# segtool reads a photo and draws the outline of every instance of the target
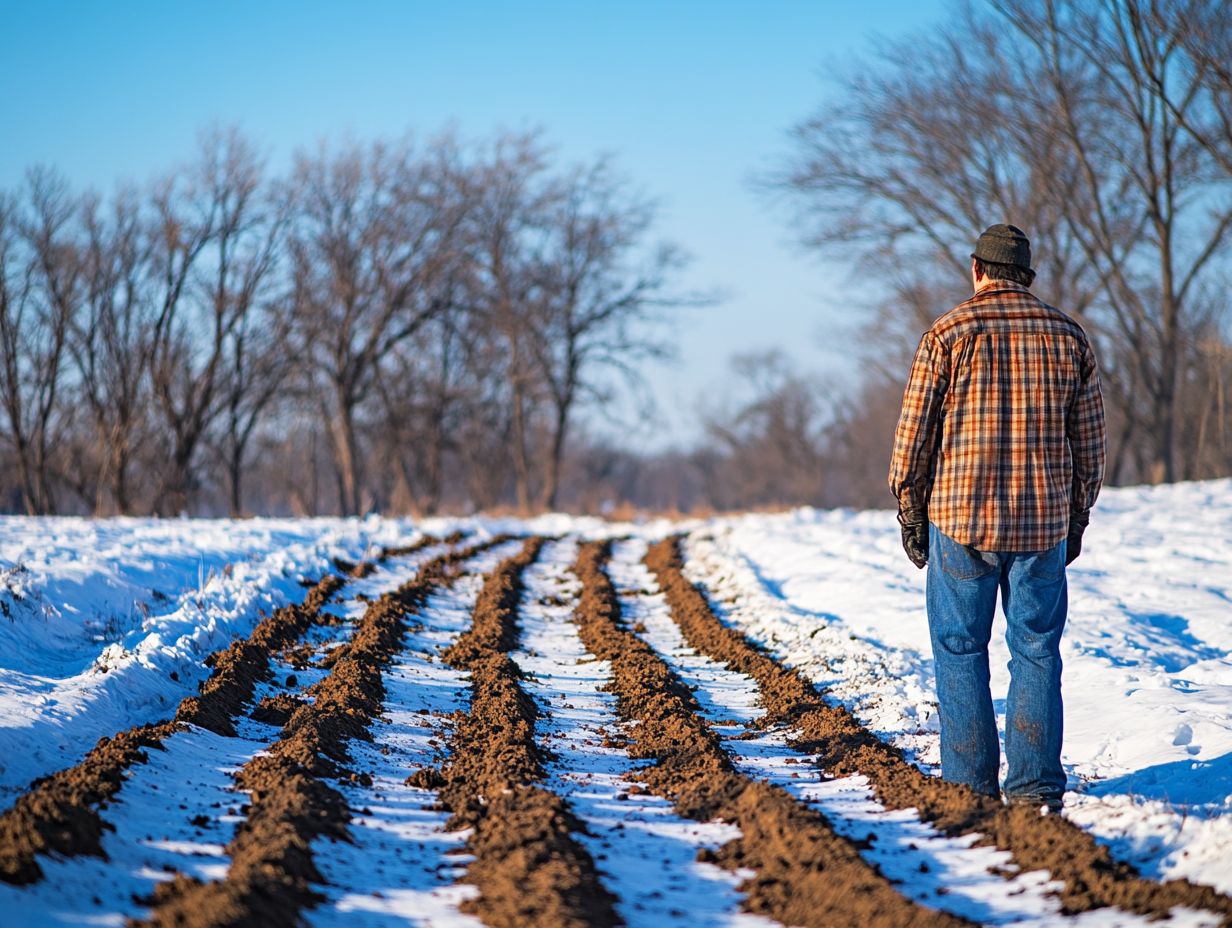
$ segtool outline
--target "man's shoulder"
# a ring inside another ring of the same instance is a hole
[[[1073,337],[1085,343],[1086,335],[1080,324],[1065,312],[1044,302],[1024,287],[998,288],[994,287],[980,292],[937,318],[928,331],[928,335],[948,345],[967,336],[984,333],[1041,329]]]

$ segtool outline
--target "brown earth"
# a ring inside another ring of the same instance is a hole
[[[44,874],[36,859],[36,855],[54,853],[66,856],[84,854],[105,857],[100,844],[104,829],[109,827],[98,814],[98,809],[122,787],[124,771],[133,764],[147,762],[146,748],[161,748],[161,741],[182,727],[174,721],[130,728],[110,738],[102,738],[79,764],[36,781],[28,792],[18,798],[15,805],[0,815],[0,879],[12,884],[25,885],[41,879]]]
[[[522,589],[521,574],[538,555],[544,540],[532,537],[519,554],[506,560],[487,578],[474,610],[471,626],[443,656],[450,665],[471,672],[472,697],[469,712],[457,716],[450,741],[451,761],[440,774],[442,803],[453,813],[448,828],[473,827],[467,848],[476,858],[468,867],[465,880],[479,888],[480,896],[462,907],[495,928],[575,928],[620,925],[612,896],[601,883],[592,857],[573,835],[583,828],[561,797],[532,783],[544,777],[544,754],[535,740],[536,705],[519,685],[520,671],[506,652],[517,645],[517,609]],[[419,783],[436,781],[431,776],[413,775]]]
[[[256,683],[268,677],[270,653],[292,648],[309,626],[320,619],[320,610],[346,582],[342,577],[329,575],[312,584],[302,603],[283,606],[257,624],[250,636],[206,657],[204,663],[213,670],[196,695],[183,699],[178,707],[174,721],[138,726],[104,739],[76,766],[35,781],[11,808],[0,814],[0,880],[24,886],[44,876],[35,856],[52,852],[66,856],[85,854],[105,857],[100,844],[103,831],[110,827],[99,815],[99,808],[120,789],[126,768],[149,759],[144,749],[161,747],[161,740],[182,729],[186,721],[232,737],[235,733],[233,719],[252,697]],[[378,560],[410,554],[443,540],[426,535],[410,546],[383,550]],[[370,561],[355,565],[339,561],[336,566],[352,577],[367,576],[374,568]],[[276,714],[288,707],[280,704],[258,711]]]
[[[723,819],[739,826],[741,837],[723,846],[713,858],[726,867],[751,869],[755,874],[741,885],[747,910],[788,924],[822,928],[881,928],[886,925],[946,928],[972,924],[964,919],[922,907],[899,893],[878,869],[861,858],[854,844],[836,833],[824,816],[798,802],[788,792],[737,772],[715,733],[708,727],[691,692],[649,646],[624,626],[616,593],[604,569],[610,552],[609,543],[583,544],[574,571],[585,585],[575,614],[584,646],[594,655],[611,662],[612,685],[621,717],[631,723],[632,755],[655,760],[655,765],[637,772],[651,790],[671,800],[680,814],[698,820]]]
[[[251,696],[256,682],[268,673],[269,649],[287,644],[307,628],[322,605],[343,585],[344,581],[330,574],[312,587],[302,604],[283,607],[257,624],[250,637],[206,658],[214,670],[200,688],[200,695],[183,699],[173,721],[137,726],[100,741],[79,764],[36,781],[11,807],[0,815],[0,880],[24,886],[44,876],[35,856],[52,852],[66,856],[85,854],[106,857],[101,846],[102,832],[110,827],[99,814],[100,807],[122,787],[125,771],[133,764],[147,762],[146,748],[161,748],[162,740],[183,728],[182,722],[192,722],[225,734],[235,734],[230,718]]]
[[[787,724],[799,733],[791,745],[803,753],[818,754],[818,766],[836,778],[862,773],[868,778],[878,800],[890,810],[916,809],[922,819],[950,835],[977,833],[1009,854],[1022,871],[1046,869],[1065,886],[1058,893],[1067,914],[1111,905],[1137,914],[1165,918],[1176,905],[1223,913],[1227,925],[1232,919],[1232,900],[1210,888],[1184,880],[1156,881],[1145,879],[1129,864],[1117,861],[1086,832],[1059,815],[1042,815],[1035,806],[1009,806],[959,785],[931,777],[905,759],[902,752],[878,738],[841,705],[831,704],[801,672],[784,667],[739,632],[721,623],[704,594],[684,577],[680,537],[672,537],[650,547],[645,560],[667,597],[672,616],[691,648],[756,680],[765,711],[764,724]]]
[[[378,560],[382,561],[392,558],[405,556],[419,551],[434,544],[443,544],[455,546],[461,543],[467,535],[465,531],[457,530],[444,537],[439,538],[430,535],[426,535],[410,545],[400,546],[389,546],[382,548]]]
[[[176,713],[175,720],[196,725],[232,738],[236,733],[233,720],[251,699],[258,683],[269,678],[271,656],[275,652],[294,645],[315,622],[321,609],[347,582],[341,577],[328,574],[311,589],[303,602],[282,607],[258,623],[248,638],[235,641],[227,648],[210,656],[207,660],[213,671],[200,688],[200,696],[184,698]],[[360,568],[351,566],[352,573]]]
[[[278,693],[261,699],[248,716],[254,720],[282,728],[298,708],[305,706],[305,698],[292,693]]]
[[[186,928],[213,926],[298,926],[302,910],[321,899],[311,884],[324,882],[312,857],[311,842],[320,836],[346,840],[350,811],[343,796],[324,779],[349,777],[343,765],[349,760],[347,744],[352,738],[370,738],[368,727],[381,710],[385,692],[381,673],[399,649],[411,616],[436,589],[454,579],[464,561],[505,538],[497,538],[459,551],[454,549],[427,562],[410,582],[372,602],[360,620],[347,652],[324,679],[307,690],[314,702],[299,706],[290,716],[279,739],[266,754],[253,758],[236,775],[237,786],[251,794],[248,814],[226,849],[231,861],[225,879],[206,884],[180,873],[172,882],[160,885],[149,900],[153,910],[145,924]]]
[[[336,624],[331,616],[322,616],[320,609],[348,582],[342,577],[328,574],[314,586],[301,604],[282,607],[260,622],[247,640],[238,640],[229,647],[210,656],[206,661],[214,670],[200,689],[200,697],[189,697],[182,702],[176,714],[176,720],[192,723],[226,736],[235,736],[233,719],[252,698],[257,683],[269,678],[270,659],[273,654],[294,649],[310,626],[319,622]],[[350,579],[363,579],[376,570],[376,565],[390,558],[411,555],[442,540],[426,534],[414,543],[400,548],[384,548],[375,562],[365,561],[355,564],[335,558],[335,567]]]

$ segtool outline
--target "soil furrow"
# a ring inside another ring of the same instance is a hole
[[[475,857],[464,879],[479,888],[479,897],[462,907],[495,928],[619,926],[612,895],[602,886],[592,857],[573,835],[583,828],[561,796],[533,784],[545,778],[544,756],[534,737],[537,708],[519,684],[520,672],[507,653],[518,642],[517,616],[523,570],[538,557],[544,539],[534,538],[517,555],[504,561],[486,580],[475,607],[472,625],[443,656],[448,664],[471,673],[472,700],[469,711],[458,718],[450,744],[451,761],[439,775],[439,785],[441,799],[453,814],[448,828],[473,828],[467,847]]]
[[[248,638],[237,642],[205,659],[213,669],[197,695],[183,699],[173,720],[135,727],[102,740],[78,764],[35,782],[0,818],[0,880],[24,886],[43,877],[36,855],[51,853],[67,856],[85,854],[104,856],[100,840],[107,826],[98,812],[122,786],[125,772],[132,764],[146,762],[148,748],[160,748],[163,740],[183,728],[182,722],[194,722],[222,734],[234,735],[230,717],[240,710],[268,666],[269,650],[289,643],[312,623],[322,607],[346,582],[331,573],[312,586],[303,602],[282,607],[259,623]]]
[[[861,724],[844,706],[829,704],[813,684],[798,671],[784,667],[736,630],[722,624],[703,593],[684,576],[680,537],[672,537],[650,547],[645,560],[667,597],[673,617],[691,648],[756,680],[766,713],[763,724],[786,724],[798,733],[791,746],[804,753],[818,755],[817,765],[835,778],[859,774],[866,776],[879,802],[890,810],[915,809],[922,820],[951,835],[979,833],[985,841],[1009,853],[1020,871],[1046,870],[1065,885],[1057,892],[1065,912],[1071,914],[1108,906],[1151,917],[1167,917],[1175,906],[1204,909],[1223,915],[1225,924],[1232,924],[1232,900],[1210,888],[1184,880],[1156,881],[1143,878],[1131,865],[1116,860],[1090,835],[1060,815],[1042,815],[1035,806],[1008,806],[958,785],[929,776]]]
[[[318,618],[321,609],[347,582],[338,575],[327,575],[312,588],[302,604],[282,607],[260,622],[247,639],[237,640],[227,648],[210,656],[205,663],[212,668],[211,676],[201,685],[199,696],[184,698],[177,710],[174,720],[197,725],[226,736],[236,735],[233,718],[251,700],[257,684],[268,676],[271,654],[297,641]],[[350,576],[362,576],[366,565],[343,564]]]
[[[100,741],[79,764],[38,781],[0,816],[0,879],[14,885],[27,885],[42,879],[44,873],[36,857],[52,853],[67,856],[86,854],[105,857],[100,842],[107,826],[98,811],[122,786],[125,771],[133,764],[146,762],[146,749],[160,747],[163,740],[181,728],[180,723],[168,721],[151,725],[137,726]]]
[[[80,763],[39,780],[7,810],[0,814],[0,880],[22,886],[43,878],[36,856],[43,854],[105,856],[101,846],[103,831],[111,827],[100,817],[100,810],[121,788],[127,768],[148,759],[147,748],[160,749],[163,740],[191,723],[230,737],[235,735],[233,719],[252,697],[256,684],[268,676],[270,653],[294,643],[320,616],[320,609],[344,586],[348,579],[330,573],[313,585],[301,603],[281,607],[259,622],[247,639],[238,640],[204,660],[213,670],[196,694],[181,701],[173,720],[135,727],[99,741]],[[403,548],[383,551],[379,559],[410,554],[441,541],[436,537],[426,536]],[[338,562],[336,566],[350,577],[363,577],[373,569],[369,562],[353,565]]]
[[[727,868],[750,868],[755,874],[742,885],[748,910],[788,924],[829,928],[840,926],[956,926],[972,924],[963,919],[921,906],[901,895],[877,869],[862,859],[853,843],[835,833],[824,816],[800,803],[783,790],[738,773],[716,735],[704,721],[693,695],[649,646],[623,626],[619,601],[604,568],[611,549],[607,542],[583,545],[574,570],[585,586],[575,615],[583,642],[590,652],[611,662],[612,682],[621,716],[631,722],[632,756],[654,759],[655,764],[638,773],[651,789],[672,801],[680,815],[701,820],[720,818],[738,825],[742,836],[722,847],[714,859]]]
[[[345,840],[351,812],[343,796],[325,780],[346,776],[349,740],[370,737],[368,727],[381,710],[384,697],[382,671],[399,649],[410,617],[434,590],[455,578],[463,561],[506,539],[502,537],[443,554],[426,563],[413,579],[369,604],[348,646],[327,677],[307,690],[313,701],[296,708],[269,751],[248,761],[234,776],[237,786],[251,795],[247,816],[226,849],[231,861],[225,879],[206,884],[183,874],[155,888],[148,924],[168,926],[298,925],[302,910],[321,899],[311,884],[323,881],[312,858],[311,841],[323,835]]]

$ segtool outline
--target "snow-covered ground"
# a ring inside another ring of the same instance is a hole
[[[1117,855],[1155,876],[1184,876],[1232,892],[1232,531],[1232,479],[1152,488],[1105,489],[1093,513],[1081,556],[1069,569],[1070,614],[1063,646],[1066,731],[1063,758],[1070,779],[1064,814],[1108,842]],[[802,510],[780,515],[749,515],[713,521],[690,537],[686,574],[705,585],[728,618],[786,662],[827,687],[873,729],[909,750],[926,767],[939,762],[939,745],[924,595],[925,573],[911,565],[900,548],[898,527],[891,512]],[[1002,730],[1008,677],[1003,618],[999,614],[991,653],[993,694]]]
[[[193,694],[208,672],[201,659],[249,632],[263,614],[305,595],[300,581],[334,570],[333,557],[357,561],[380,544],[404,543],[416,530],[392,520],[92,520],[0,518],[0,809],[8,806],[33,778],[76,763],[98,739],[134,725],[170,718],[181,698]]]
[[[593,658],[582,646],[566,594],[580,593],[580,585],[568,569],[576,555],[577,543],[561,542],[549,547],[528,571],[520,618],[522,648],[512,656],[527,676],[523,685],[540,706],[544,717],[537,729],[542,744],[554,754],[546,787],[565,797],[587,828],[582,840],[597,862],[605,885],[618,897],[617,910],[628,928],[651,928],[676,922],[687,912],[689,924],[719,928],[773,928],[776,922],[739,911],[738,877],[712,864],[696,861],[699,849],[714,850],[739,835],[739,829],[728,823],[687,821],[675,814],[667,801],[646,791],[624,776],[637,765],[624,749],[608,746],[606,736],[620,730],[613,694],[602,691],[610,676],[610,663]],[[627,621],[637,621],[639,613],[625,612]],[[621,582],[616,563],[612,580]]]
[[[208,672],[202,658],[250,632],[264,614],[304,597],[304,584],[334,570],[334,558],[355,562],[374,555],[382,546],[407,545],[424,533],[530,531],[553,534],[574,530],[602,531],[599,520],[548,516],[527,523],[504,519],[431,519],[418,524],[395,519],[253,519],[249,520],[28,518],[0,516],[0,810],[8,807],[33,779],[78,762],[100,738],[136,725],[169,719],[182,698],[194,694]]]
[[[728,719],[756,711],[751,682],[682,655],[638,557],[644,540],[688,529],[686,573],[705,585],[724,618],[827,688],[873,728],[931,769],[939,758],[933,681],[924,608],[924,577],[904,557],[892,512],[804,511],[715,518],[704,523],[621,525],[554,515],[527,524],[503,520],[185,520],[0,519],[0,809],[8,806],[33,778],[73,764],[103,735],[169,717],[206,675],[201,658],[251,630],[262,613],[303,596],[301,581],[329,571],[334,557],[355,561],[382,545],[405,544],[422,532],[527,530],[556,535],[628,534],[634,540],[617,545],[612,573],[631,613],[642,618],[659,648]],[[1147,489],[1105,490],[1095,510],[1081,559],[1069,570],[1071,613],[1065,640],[1066,766],[1071,782],[1063,813],[1152,876],[1184,876],[1232,892],[1232,480]],[[536,673],[528,684],[545,706],[557,686],[572,697],[551,729],[560,760],[550,775],[601,835],[612,795],[623,790],[619,759],[595,745],[593,732],[612,723],[609,698],[593,690],[600,665],[584,664],[564,606],[551,600],[551,590],[569,591],[572,544],[564,540],[531,573],[525,640],[517,657]],[[815,781],[772,739],[729,743],[747,753],[742,762],[857,825],[916,835],[906,818],[869,825],[879,814],[857,782],[838,787]],[[373,754],[371,762],[390,798],[355,826],[360,840],[337,863],[346,872],[365,872],[364,848],[377,858],[424,840],[433,821]],[[623,847],[649,858],[663,841],[694,848],[716,839],[642,798],[618,801],[626,826],[622,840],[593,846],[610,878],[636,888],[644,870],[620,871]],[[463,602],[475,592],[464,584],[444,629],[427,629],[395,669],[390,692],[401,703],[441,665],[420,658],[435,634],[455,634],[465,619]],[[972,874],[966,910],[989,921],[1045,915],[1050,909],[1025,904],[995,909],[981,874]],[[133,774],[135,797],[172,766],[213,742],[183,738]],[[390,709],[388,741],[402,752],[426,752],[410,708]],[[918,845],[930,857],[931,886],[965,866],[962,850]],[[734,892],[721,875],[695,866],[687,877],[719,901]],[[1008,654],[995,634],[993,694],[1003,712]],[[333,896],[317,918],[351,909],[354,898]],[[219,863],[212,845],[201,859],[202,872]],[[436,878],[425,874],[424,893],[438,892]]]

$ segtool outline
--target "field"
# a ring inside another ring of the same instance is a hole
[[[1232,480],[1105,491],[1070,579],[1071,620],[1064,643],[1068,788],[1062,813],[997,804],[939,780],[936,709],[923,601],[924,576],[903,557],[892,512],[811,511],[630,524],[555,515],[532,519],[153,521],[6,518],[0,526],[0,908],[4,925],[759,925],[856,926],[1232,924]],[[1007,652],[998,638],[993,645],[993,693],[1003,717]]]

